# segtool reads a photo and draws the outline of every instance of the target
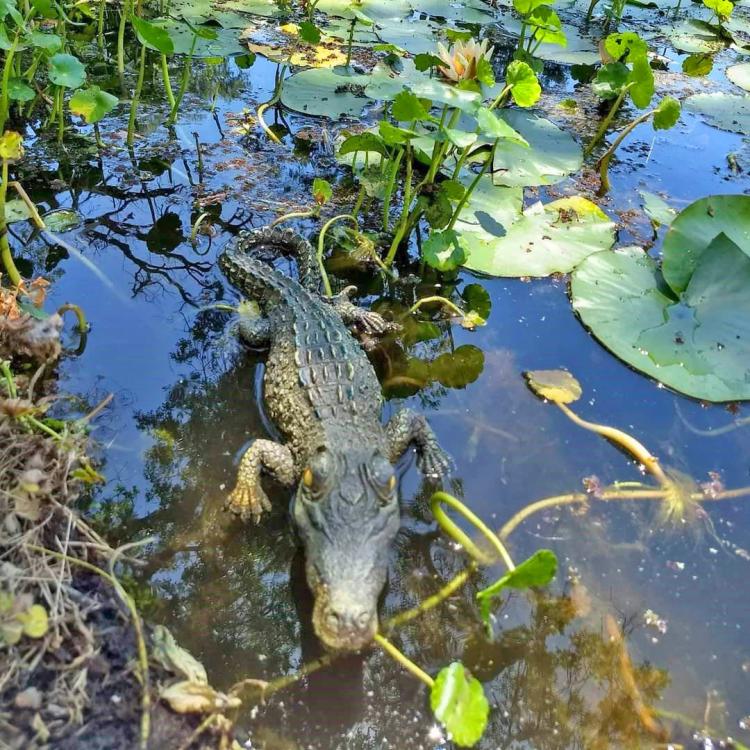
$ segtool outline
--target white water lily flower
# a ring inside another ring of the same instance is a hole
[[[490,63],[495,47],[488,47],[489,41],[485,39],[480,43],[472,39],[466,42],[458,41],[449,50],[439,41],[438,46],[438,57],[445,63],[445,67],[439,66],[440,72],[448,79],[455,82],[474,79],[476,77],[478,61],[483,58]]]

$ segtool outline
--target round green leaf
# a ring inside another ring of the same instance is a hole
[[[487,725],[489,706],[480,682],[469,674],[460,662],[455,662],[440,671],[431,689],[430,704],[435,717],[443,724],[454,742],[463,747],[471,747],[480,739]]]
[[[540,397],[555,403],[572,403],[580,399],[582,392],[580,384],[572,374],[565,370],[537,370],[524,372],[524,376],[531,390]]]
[[[518,106],[525,107],[533,106],[539,99],[541,95],[541,87],[539,83],[535,72],[527,63],[519,60],[514,60],[508,66],[506,73],[506,85],[512,86],[511,95],[514,101]]]
[[[461,244],[469,255],[464,265],[469,269],[496,276],[519,277],[531,276],[542,277],[558,272],[563,273],[569,272],[585,257],[598,251],[610,248],[614,242],[614,223],[594,204],[582,197],[576,196],[555,201],[543,207],[539,204],[530,208],[515,222],[506,227],[504,236],[495,236],[484,228],[465,229],[458,225]]]
[[[286,79],[282,89],[281,100],[284,106],[308,115],[321,116],[338,119],[344,116],[351,117],[359,116],[367,105],[374,103],[365,93],[364,88],[370,80],[369,76],[361,75],[349,75],[338,69],[313,68],[299,72]]]
[[[675,217],[677,212],[672,208],[659,196],[647,191],[638,191],[643,200],[643,210],[655,226],[664,225],[669,226]]]
[[[427,239],[422,245],[422,257],[427,264],[439,271],[450,271],[455,269],[463,263],[466,257],[465,253],[459,242],[456,232],[451,230],[432,231]]]
[[[69,106],[72,113],[83,117],[86,122],[90,124],[99,121],[110,112],[114,109],[118,102],[118,98],[95,85],[85,89],[80,89],[74,93],[71,98]]]
[[[42,217],[47,228],[52,231],[57,233],[61,233],[69,231],[79,226],[83,221],[82,215],[73,209],[60,208],[49,212]]]
[[[62,41],[61,37],[55,34],[42,32],[34,29],[28,36],[28,40],[32,46],[43,49],[48,53],[52,53],[56,52],[62,48]]]
[[[734,95],[718,92],[707,94],[698,94],[688,97],[683,103],[686,110],[706,116],[715,126],[728,131],[743,134],[750,132],[750,95]]]
[[[604,64],[597,72],[596,76],[592,84],[592,89],[600,98],[607,99],[615,99],[621,92],[623,87],[627,84],[630,71],[624,63],[620,62]]]
[[[20,221],[24,221],[31,218],[31,214],[27,205],[22,199],[13,199],[6,202],[5,207],[5,219],[8,224]]]
[[[68,88],[75,89],[83,85],[86,79],[86,72],[83,64],[75,56],[65,53],[58,53],[51,57],[49,61],[49,80],[56,85]]]
[[[488,319],[492,306],[490,294],[484,287],[479,284],[474,283],[468,285],[462,290],[461,295],[465,302],[465,306],[468,312],[472,312],[479,316],[483,322]]]
[[[11,78],[8,83],[8,97],[10,100],[24,102],[31,101],[36,96],[34,91],[22,78]]]
[[[460,346],[452,352],[446,352],[438,356],[430,365],[429,369],[431,379],[437,380],[441,385],[451,388],[464,388],[476,380],[482,372],[484,367],[484,353],[478,347],[469,344]]]
[[[365,130],[364,132],[350,136],[342,143],[339,149],[338,155],[343,156],[350,153],[361,152],[375,152],[385,156],[388,152],[382,139],[374,133]]]
[[[553,184],[562,180],[569,174],[579,170],[583,162],[583,154],[581,148],[571,135],[559,128],[547,119],[541,118],[529,112],[507,109],[498,114],[529,144],[529,148],[509,140],[501,140],[496,148],[494,162],[493,177],[495,184],[511,186],[532,186]]]
[[[706,22],[696,19],[690,19],[674,27],[668,34],[670,40],[675,48],[679,51],[690,53],[700,53],[713,54],[723,49],[727,46],[725,42],[717,36],[715,31]]]
[[[693,53],[682,62],[682,71],[687,75],[693,77],[701,77],[709,74],[713,68],[713,55],[705,53]]]
[[[630,95],[633,102],[639,109],[643,109],[649,105],[654,94],[655,89],[653,72],[646,57],[637,57],[632,61],[633,65],[632,70],[628,78],[628,83],[631,84],[630,91]]]
[[[140,43],[163,54],[169,55],[174,53],[174,45],[167,31],[161,27],[137,17],[133,16],[131,20]]]
[[[481,134],[491,139],[508,139],[524,147],[528,148],[528,142],[501,117],[491,110],[486,107],[481,107],[475,114]]]
[[[667,295],[656,262],[636,247],[613,253],[598,253],[590,256],[574,272],[571,283],[572,304],[583,322],[604,346],[630,365],[682,393],[709,401],[750,399],[750,381],[747,376],[750,353],[750,259],[726,235],[720,234],[703,253],[685,291],[678,301]]]
[[[662,252],[662,272],[666,281],[674,292],[678,294],[685,290],[700,260],[703,253],[716,236],[723,233],[740,248],[750,255],[750,196],[742,195],[721,195],[703,198],[689,205],[673,220],[664,241]]]
[[[605,49],[608,54],[617,61],[622,60],[631,61],[636,57],[641,56],[645,57],[648,51],[648,47],[645,41],[641,39],[639,35],[633,32],[625,32],[610,34],[605,40]]]
[[[727,76],[733,83],[749,92],[750,90],[750,63],[741,63],[728,68],[726,72]]]
[[[429,113],[418,97],[410,91],[404,90],[395,96],[393,101],[392,112],[393,117],[398,121],[405,122],[410,122],[423,120],[427,118]]]
[[[653,126],[655,130],[660,130],[669,129],[675,125],[679,119],[681,110],[679,101],[671,97],[667,96],[662,99],[656,109],[653,116]]]
[[[315,178],[313,181],[312,190],[312,194],[316,202],[321,206],[331,199],[333,193],[332,188],[329,182],[322,178]]]
[[[540,549],[529,558],[504,575],[497,581],[485,589],[477,593],[477,600],[498,595],[504,588],[512,588],[520,590],[548,585],[556,575],[558,562],[555,554],[549,549]],[[563,394],[554,400],[558,403],[567,403],[577,400],[581,392],[580,386],[575,378],[565,371],[538,371],[526,373],[527,380],[534,391],[545,398],[549,398],[549,387],[535,388],[540,385],[536,378],[550,379],[550,373],[554,372],[558,374],[558,379],[564,383],[562,389]],[[561,388],[558,384],[557,389]]]
[[[41,605],[37,604],[33,604],[27,611],[17,614],[16,617],[22,624],[23,628],[23,633],[30,638],[42,638],[47,632],[49,627],[47,610]]]

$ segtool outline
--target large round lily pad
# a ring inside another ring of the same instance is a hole
[[[705,116],[718,128],[732,132],[743,134],[750,132],[750,95],[735,95],[718,92],[717,93],[701,94],[692,95],[685,100],[683,104],[685,109]]]
[[[469,269],[496,276],[520,277],[527,276],[542,277],[558,272],[569,272],[588,255],[612,247],[615,225],[596,205],[584,198],[577,196],[557,200],[544,206],[537,204],[526,211],[518,220],[506,227],[504,235],[498,236],[484,228],[460,230],[460,243],[469,255],[464,265]]]
[[[370,80],[369,76],[353,74],[349,75],[337,69],[315,68],[296,73],[284,81],[281,97],[282,104],[290,109],[310,115],[325,116],[335,119],[345,116],[352,117],[360,115],[366,106],[374,101],[364,94],[364,87]]]
[[[702,255],[685,291],[679,298],[671,295],[654,260],[637,247],[590,255],[573,273],[571,287],[573,305],[583,322],[604,346],[635,368],[690,396],[711,401],[750,399],[750,258],[721,233]]]
[[[672,222],[663,244],[662,253],[663,261],[662,272],[667,283],[677,294],[684,291],[701,260],[702,255],[716,236],[723,233],[743,251],[750,256],[750,196],[742,195],[720,195],[707,197],[694,202],[684,209]]]
[[[741,63],[730,67],[726,71],[727,76],[733,83],[749,92],[750,90],[750,63]]]
[[[553,184],[560,181],[570,174],[579,170],[583,162],[582,149],[570,134],[562,130],[549,120],[537,116],[527,111],[507,109],[498,114],[529,143],[527,147],[509,140],[499,141],[495,154],[494,167],[494,180],[496,184],[510,186],[533,186]]]

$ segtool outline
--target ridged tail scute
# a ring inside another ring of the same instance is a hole
[[[291,257],[296,260],[299,275],[298,282],[309,291],[319,294],[321,283],[321,278],[314,250],[311,244],[297,232],[287,228],[267,227],[242,232],[219,256],[219,266],[233,283],[237,264],[233,261],[241,255],[248,255],[259,261],[268,262],[269,254],[277,257],[281,255]]]

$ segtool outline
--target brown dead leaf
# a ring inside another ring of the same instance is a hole
[[[239,698],[228,696],[215,690],[208,685],[185,680],[173,684],[163,689],[160,696],[176,713],[207,713],[239,707],[241,703]]]

